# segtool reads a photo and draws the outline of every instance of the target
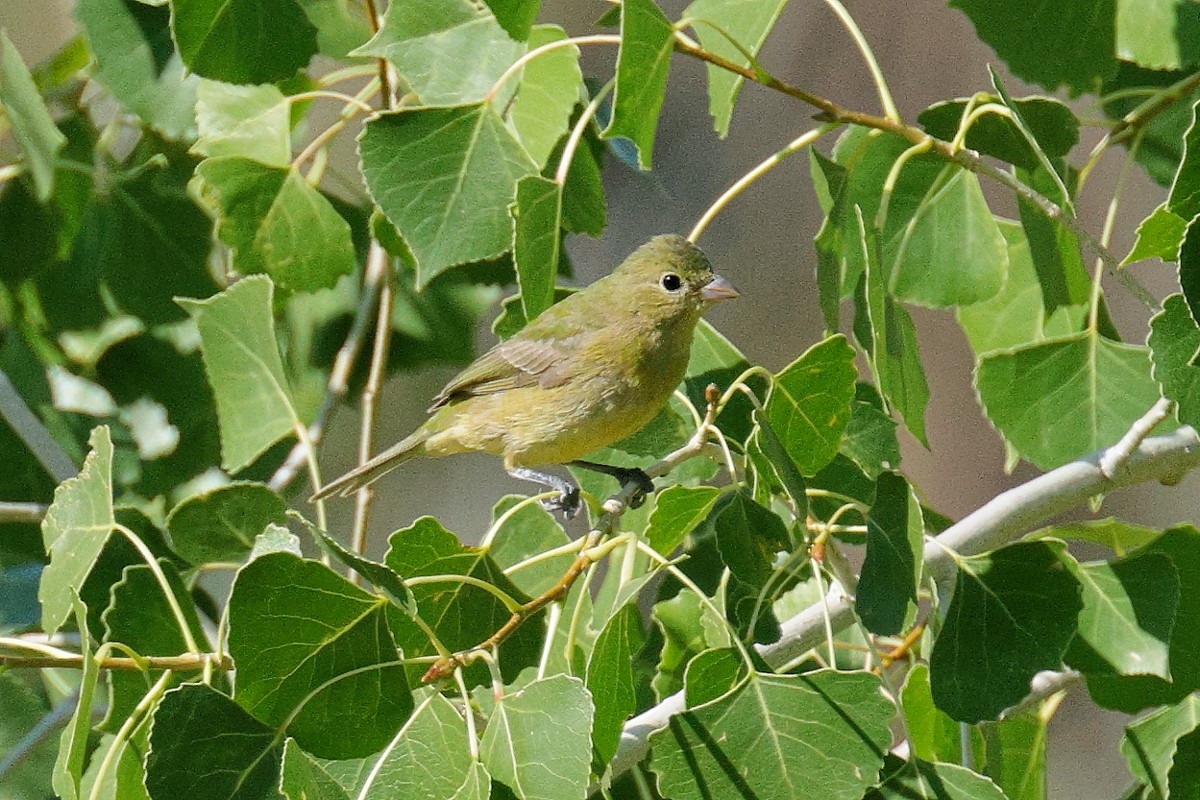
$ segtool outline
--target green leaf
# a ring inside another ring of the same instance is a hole
[[[745,3],[738,0],[694,0],[683,12],[682,18],[701,23],[692,25],[703,48],[743,67],[752,66],[740,48],[729,42],[728,35],[753,56],[757,56],[783,10],[786,0],[766,0],[762,2]],[[709,109],[714,121],[714,127],[719,137],[724,138],[728,133],[734,105],[745,79],[741,76],[711,64],[707,66]]]
[[[416,605],[412,592],[402,578],[389,566],[373,561],[348,550],[329,534],[312,524],[306,519],[302,519],[303,523],[308,529],[319,547],[332,558],[365,578],[396,607],[404,610],[409,614],[415,613]]]
[[[94,77],[109,90],[119,102],[168,139],[186,139],[196,136],[195,102],[199,77],[188,72],[178,54],[170,46],[170,9],[165,6],[155,8],[139,3],[127,3],[122,0],[80,0],[75,6],[75,15],[81,24],[95,64]]]
[[[593,126],[589,124],[583,142],[594,146],[580,146],[576,150],[569,169],[563,193],[562,226],[571,233],[582,233],[592,237],[601,236],[607,221],[607,209],[601,173],[605,150],[595,135]],[[561,159],[566,140],[556,147],[550,159],[550,164],[557,164]]]
[[[1130,252],[1121,263],[1121,267],[1151,258],[1157,258],[1167,262],[1176,261],[1179,256],[1179,248],[1184,236],[1188,221],[1168,209],[1165,202],[1156,208],[1137,228],[1135,244]]]
[[[520,41],[530,40],[531,50],[534,45],[531,36],[531,29],[535,38],[538,29],[533,27],[541,5],[541,0],[485,0],[501,25],[513,39]]]
[[[1187,304],[1182,295],[1173,293],[1164,300],[1162,310],[1151,319],[1148,342],[1151,352],[1154,379],[1159,383],[1163,396],[1176,402],[1175,414],[1181,423],[1197,427],[1200,423],[1200,368],[1190,363],[1200,348],[1200,330],[1189,313]]]
[[[485,3],[475,3],[468,0],[409,0],[402,3],[389,4],[380,30],[372,39],[354,52],[353,56],[377,56],[390,61],[411,90],[424,106],[444,106],[481,101],[508,66],[526,51],[524,45],[512,40]]]
[[[769,509],[757,503],[746,493],[740,491],[732,494],[714,518],[714,527],[722,559],[733,575],[759,590],[772,574],[777,552],[789,549],[790,541],[786,526],[781,518]]]
[[[890,294],[915,304],[936,307],[967,305],[994,297],[1002,289],[1008,270],[1007,245],[1004,236],[992,215],[975,174],[955,166],[947,166],[906,227],[896,246],[897,251],[890,279]]]
[[[270,166],[288,167],[291,159],[290,134],[291,130],[290,107],[283,93],[273,85],[240,86],[202,79],[196,93],[196,113],[199,135],[190,151],[208,157],[239,157],[251,159]]]
[[[556,277],[558,272],[561,239],[559,231],[562,209],[562,191],[558,184],[539,175],[532,175],[520,179],[512,212],[514,220],[513,253],[521,299],[526,321],[533,319],[554,302]]]
[[[0,721],[0,758],[7,759],[14,749],[51,709],[43,698],[35,694],[24,680],[18,677],[14,671],[0,674],[0,706],[6,710]],[[57,745],[52,736],[30,747],[26,744],[25,758],[18,764],[13,764],[5,774],[5,785],[15,798],[53,796],[51,777],[56,754]]]
[[[93,657],[92,641],[86,626],[86,610],[77,596],[72,593],[71,609],[74,613],[80,633],[80,650],[83,660],[74,712],[64,727],[59,737],[59,747],[51,778],[54,791],[63,800],[79,800],[81,779],[88,750],[88,740],[92,725],[92,708],[99,672],[99,667]]]
[[[349,225],[326,198],[294,168],[276,168],[241,157],[206,159],[197,169],[202,197],[216,214],[218,236],[231,248],[234,269],[242,274],[269,273],[278,286],[293,291],[311,291],[332,287],[340,277],[352,273],[357,263]]]
[[[1154,675],[1169,680],[1168,648],[1179,599],[1179,576],[1169,555],[1149,550],[1139,550],[1129,556],[1108,563],[1102,562],[1078,565],[1074,572],[1083,590],[1083,609],[1080,614],[1078,637],[1067,654],[1067,663],[1083,672],[1114,672],[1124,675]]]
[[[938,800],[1009,800],[1006,794],[990,779],[957,764],[949,763],[931,763],[921,760],[904,762],[896,759],[895,769],[886,780],[865,795],[864,800],[908,800],[912,798],[934,798]]]
[[[1159,530],[1129,523],[1110,517],[1104,519],[1058,525],[1045,528],[1026,535],[1027,540],[1051,538],[1100,544],[1120,554],[1130,549],[1143,546],[1161,534]]]
[[[642,170],[649,169],[659,114],[663,103],[670,60],[674,47],[674,28],[653,0],[628,0],[621,5],[621,43],[617,61],[612,120],[603,133],[606,138],[623,137],[631,141],[638,149],[638,164]]]
[[[258,537],[270,523],[286,524],[286,504],[280,496],[262,484],[243,482],[224,486],[190,497],[172,510],[167,520],[167,526],[174,549],[179,555],[196,565],[212,562],[236,562],[246,558]]]
[[[803,474],[813,475],[832,460],[837,451],[845,428],[849,421],[857,371],[854,366],[855,352],[842,335],[838,334],[814,345],[775,377],[765,408],[768,421]]]
[[[573,109],[580,99],[583,78],[579,65],[579,49],[574,44],[545,52],[526,64],[517,87],[517,94],[506,117],[524,148],[539,168],[545,167],[551,154],[566,131]],[[541,46],[567,38],[567,33],[555,25],[538,25],[529,37],[529,47],[531,51]]]
[[[1200,698],[1190,694],[1177,704],[1157,710],[1127,727],[1125,735],[1120,744],[1120,750],[1127,760],[1130,770],[1138,780],[1154,788],[1163,796],[1168,785],[1168,777],[1175,755],[1179,740],[1192,732],[1200,725]]]
[[[306,66],[317,50],[316,30],[296,0],[172,0],[172,31],[181,56],[189,70],[203,77],[238,84],[270,83],[287,79]]]
[[[794,460],[762,411],[756,408],[752,415],[756,428],[750,442],[751,465],[760,477],[767,478],[773,477],[792,501],[792,511],[797,519],[804,517],[808,510],[808,500],[805,480]],[[760,467],[754,455],[754,447],[760,450],[763,457],[768,463]]]
[[[976,369],[975,385],[989,420],[1023,457],[1044,470],[1056,467],[1086,453],[1114,443],[1159,399],[1158,388],[1150,376],[1148,349],[1115,342],[1090,331],[982,356]]]
[[[277,732],[255,719],[229,698],[204,684],[185,684],[166,693],[155,712],[150,737],[150,751],[146,758],[146,787],[152,800],[169,800],[182,797],[202,796],[208,800],[259,800],[276,797],[283,743]]]
[[[1183,219],[1192,220],[1200,211],[1200,99],[1192,107],[1191,122],[1184,135],[1183,142],[1183,153],[1178,165],[1167,202],[1167,209]]]
[[[730,644],[725,624],[691,589],[682,589],[674,597],[656,603],[652,610],[652,619],[661,631],[663,642],[651,685],[659,701],[684,688],[685,669],[690,660],[698,654],[713,647],[725,647]]]
[[[1200,213],[1187,226],[1179,250],[1179,282],[1190,313],[1193,320],[1200,320]]]
[[[299,537],[291,533],[287,528],[270,522],[255,539],[247,560],[251,561],[268,553],[281,552],[289,553],[298,557],[302,557]]]
[[[71,615],[75,596],[82,586],[109,537],[115,522],[112,501],[112,469],[113,447],[107,426],[97,426],[89,437],[90,450],[78,475],[62,483],[54,492],[54,498],[41,524],[43,542],[50,561],[43,571],[37,597],[42,605],[42,628],[48,634],[54,634]]]
[[[595,709],[592,731],[592,741],[600,764],[607,764],[615,754],[625,720],[637,709],[638,672],[634,660],[645,644],[645,633],[638,608],[635,604],[626,604],[613,614],[598,635],[588,662],[586,677],[586,687],[592,698]]]
[[[268,725],[282,727],[309,753],[328,758],[362,757],[383,748],[414,708],[399,655],[387,625],[385,600],[362,591],[317,562],[301,560],[285,552],[260,557],[239,570],[229,601],[229,650],[237,666],[236,700],[240,706]]]
[[[923,444],[927,446],[924,417],[930,395],[920,355],[914,324],[906,309],[894,301],[885,291],[883,271],[875,235],[868,237],[861,212],[856,208],[857,242],[865,269],[862,295],[856,315],[855,336],[867,351],[881,396],[899,412],[910,432]],[[869,328],[860,334],[860,325],[865,323]]]
[[[454,580],[454,576],[466,576],[488,583],[521,603],[528,599],[504,574],[487,550],[465,546],[433,517],[422,517],[410,526],[391,534],[385,564],[406,579],[430,576],[451,576],[444,582],[411,586],[422,618],[450,651],[466,650],[485,640],[508,621],[513,612],[494,593]],[[499,661],[506,680],[514,680],[520,670],[537,663],[541,638],[533,625],[520,628],[506,641]],[[393,614],[393,626],[398,644],[408,657],[433,654],[435,650],[424,631]],[[467,669],[470,684],[484,684],[490,680],[486,664]]]
[[[692,531],[707,517],[722,493],[721,489],[708,486],[687,487],[678,485],[666,488],[657,495],[656,505],[649,518],[649,524],[644,536],[647,542],[661,555],[670,555]]]
[[[1040,341],[1050,336],[1072,333],[1080,329],[1086,310],[1085,306],[1060,306],[1052,316],[1046,311],[1047,305],[1024,228],[1020,224],[998,219],[999,228],[1007,242],[1009,268],[1006,282],[1001,291],[990,299],[956,309],[956,316],[977,355]]]
[[[293,739],[288,739],[285,745],[282,761],[280,784],[280,790],[288,800],[350,800],[350,796],[333,777],[329,775],[317,761],[302,750]]]
[[[352,0],[299,0],[305,13],[317,31],[317,42],[320,53],[334,59],[343,59],[348,57],[349,53],[366,42],[372,35],[370,24],[361,7],[354,4]]]
[[[698,324],[693,338],[685,380],[685,391],[695,408],[702,410],[706,407],[705,394],[707,385],[714,384],[723,391],[750,366],[744,355],[722,334],[703,318]],[[737,441],[745,441],[752,429],[751,414],[753,407],[747,398],[738,393],[726,406],[717,420],[718,425],[725,435]],[[750,383],[752,389],[762,384]]]
[[[422,702],[388,748],[363,762],[362,774],[346,788],[349,795],[357,800],[426,800],[430,798],[454,798],[456,791],[471,779],[472,773],[478,765],[468,750],[468,732],[464,719],[457,709],[441,694],[433,693]]]
[[[687,708],[694,708],[717,699],[733,690],[749,676],[745,661],[736,648],[728,647],[724,648],[706,650],[689,661],[685,673],[685,702]]]
[[[960,725],[934,705],[930,684],[929,666],[919,662],[911,668],[906,677],[900,696],[901,704],[913,756],[926,761],[938,761],[961,762]]]
[[[1047,800],[1047,728],[1052,718],[1048,712],[1053,710],[1054,699],[1043,700],[1036,708],[1018,714],[1007,716],[1002,721],[980,725],[984,735],[974,746],[974,752],[986,754],[983,760],[985,774],[994,780],[1009,800]]]
[[[851,416],[840,444],[840,452],[848,457],[870,478],[876,478],[884,471],[897,468],[901,461],[901,453],[896,433],[897,423],[882,411],[878,403],[857,399],[852,403]],[[862,393],[864,385],[860,383],[856,395]]]
[[[1141,128],[1141,146],[1131,153],[1152,180],[1164,187],[1170,186],[1181,162],[1186,144],[1185,134],[1192,120],[1192,106],[1200,97],[1200,90],[1194,89],[1146,121]],[[1104,115],[1114,121],[1122,118],[1145,100],[1146,93],[1159,91],[1185,78],[1190,72],[1153,70],[1122,61],[1114,78],[1103,85],[1100,90],[1101,96],[1114,98],[1103,104]],[[1130,94],[1121,91],[1133,88]]]
[[[740,688],[709,703],[671,717],[668,728],[651,734],[652,763],[662,795],[680,800],[707,797],[755,797],[764,800],[788,800],[799,797],[820,797],[829,800],[857,800],[874,781],[892,737],[888,726],[895,707],[881,694],[878,679],[868,674],[820,671],[801,675],[752,674]]]
[[[855,609],[867,629],[879,635],[894,635],[900,633],[911,605],[915,603],[917,587],[920,576],[919,559],[923,549],[925,530],[919,501],[907,481],[899,473],[885,472],[878,477],[875,501],[868,516],[866,551],[855,599]]]
[[[1111,77],[1116,73],[1115,36],[1116,0],[1072,0],[1049,6],[1034,0],[1022,0],[1001,4],[983,0],[951,0],[951,6],[962,10],[974,24],[977,36],[991,46],[1016,76],[1052,91],[1065,83],[1073,96],[1093,90],[1097,82]]]
[[[1024,119],[1043,152],[1052,160],[1066,156],[1078,142],[1079,121],[1065,104],[1051,97],[1031,96],[1014,100],[1012,104]],[[1031,169],[1039,165],[1039,159],[1015,123],[1009,117],[988,113],[976,119],[963,142],[966,147],[1015,165]],[[973,100],[963,98],[935,103],[918,115],[918,121],[931,136],[947,140],[955,139],[968,103],[975,109],[987,103],[1003,104],[999,97],[984,95]]]
[[[179,303],[195,320],[200,333],[205,370],[215,393],[222,448],[222,465],[232,473],[243,469],[276,442],[302,424],[295,412],[285,377],[275,335],[272,307],[273,285],[268,277],[252,276],[243,279],[219,294],[207,300],[178,299]]]
[[[480,759],[494,779],[508,786],[520,800],[567,800],[585,797],[590,773],[590,736],[593,720],[593,702],[580,679],[561,674],[529,683],[519,691],[500,698],[479,743]]]
[[[490,104],[479,104],[454,107],[407,109],[379,116],[368,122],[359,141],[362,170],[372,196],[403,237],[417,261],[418,289],[449,266],[496,257],[511,248],[512,233],[509,211],[519,179],[537,172],[535,165]],[[409,4],[395,4],[392,8],[409,8]]]
[[[25,156],[25,161],[32,176],[38,198],[43,202],[50,198],[54,187],[54,169],[58,154],[66,144],[66,138],[56,126],[29,72],[15,46],[4,32],[0,30],[0,107]]]
[[[1116,33],[1116,52],[1119,58],[1156,70],[1178,69],[1196,63],[1198,52],[1193,36],[1199,11],[1190,3],[1180,0],[1117,0]]]
[[[1065,565],[1065,548],[1061,543],[1031,542],[1014,544],[985,555],[960,559],[952,601],[930,657],[931,687],[936,705],[953,718],[967,723],[993,718],[1028,694],[1032,677],[1039,671],[1060,668],[1065,651],[1077,629],[1077,618],[1082,607],[1079,584]]]

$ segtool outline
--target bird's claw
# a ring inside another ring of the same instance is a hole
[[[572,487],[567,489],[559,490],[558,496],[544,499],[540,501],[541,506],[550,513],[561,512],[565,520],[574,519],[579,513],[582,507],[581,495],[578,487]]]
[[[636,491],[629,497],[629,507],[635,510],[643,505],[646,497],[654,492],[655,487],[652,480],[645,471],[639,468],[622,469],[621,474],[617,476],[622,486],[631,482],[636,483]]]

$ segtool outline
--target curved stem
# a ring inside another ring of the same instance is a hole
[[[572,37],[547,43],[536,48],[526,53],[515,61],[499,76],[483,98],[484,102],[491,102],[505,84],[509,80],[529,62],[545,53],[565,47],[596,44],[621,44],[621,37],[617,34],[596,34],[586,36]]]
[[[803,134],[772,155],[741,177],[722,194],[703,214],[687,237],[689,241],[694,243],[712,221],[728,204],[748,187],[780,163],[788,156],[809,146],[822,136],[841,126],[836,123],[828,123]]]
[[[125,743],[149,710],[164,694],[173,675],[169,670],[164,672],[160,678],[135,707],[115,735],[104,756],[94,777],[91,791],[88,796],[88,800],[98,800],[103,789],[104,777],[113,766],[115,758],[120,756]]]
[[[865,60],[877,89],[885,116],[898,123],[902,121],[873,51],[859,27],[840,0],[823,0],[832,9],[839,20],[846,29]]]
[[[156,581],[159,585],[175,619],[185,644],[190,652],[197,655],[201,652],[192,634],[190,625],[157,559],[149,549],[133,531],[121,524],[115,524],[114,529],[120,532],[137,550],[150,569]]]
[[[1118,178],[1112,197],[1108,205],[1104,224],[1101,235],[1101,243],[1107,247],[1114,227],[1116,215],[1131,165],[1134,161],[1142,139],[1140,134],[1132,145]],[[1102,291],[1101,287],[1104,264],[1103,259],[1097,258],[1090,300],[1088,328],[1095,336],[1098,328],[1099,311]]]
[[[520,500],[498,517],[485,534],[478,546],[482,550],[489,549],[494,538],[507,522],[520,511],[545,499],[559,496],[558,490],[554,490],[537,494]],[[515,565],[509,569],[520,568],[520,565]]]
[[[449,583],[456,583],[481,589],[491,594],[501,601],[510,613],[515,611],[521,607],[521,603],[507,593],[490,583],[468,575],[450,574],[443,575],[421,576],[406,578],[404,582],[410,586]]]
[[[898,156],[891,166],[882,187],[879,206],[875,220],[875,227],[880,231],[884,231],[891,198],[900,174],[903,168],[911,158],[929,152],[932,148],[932,140],[928,137],[920,142],[909,147]]]
[[[287,103],[292,103],[321,98],[325,98],[338,100],[347,105],[357,105],[362,112],[370,113],[375,110],[364,101],[340,92],[324,89],[317,89],[286,96]]]
[[[564,187],[575,152],[588,124],[595,115],[604,98],[612,89],[615,85],[615,77],[603,86],[589,104],[585,108],[565,144],[554,179],[559,186]]]
[[[992,114],[1009,119],[1013,118],[1011,110],[1001,104],[989,102],[974,108],[968,107],[965,115],[953,140],[951,140],[951,145],[957,149],[961,149],[964,145],[965,139],[971,127],[982,117]]]

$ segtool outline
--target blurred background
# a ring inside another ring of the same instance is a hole
[[[743,87],[727,140],[713,134],[701,63],[676,57],[659,127],[653,172],[640,173],[611,158],[605,173],[610,224],[600,240],[575,237],[567,243],[579,286],[602,276],[649,236],[664,232],[687,233],[706,208],[736,179],[815,124],[809,107],[753,84]],[[699,240],[718,270],[740,288],[742,299],[715,308],[709,319],[754,362],[778,371],[823,335],[814,282],[815,252],[812,241],[821,221],[803,152],[778,166],[720,214]],[[1036,472],[1025,465],[1006,476],[1003,444],[982,415],[972,387],[972,354],[951,313],[913,308],[932,396],[927,415],[930,450],[903,434],[903,469],[922,490],[931,506],[956,520]],[[997,67],[1012,95],[1044,93],[1007,74],[993,52],[977,40],[967,17],[938,0],[913,0],[903,3],[846,2],[873,47],[902,115],[910,121],[930,103],[991,89],[986,65]],[[380,481],[371,523],[372,550],[381,554],[388,534],[424,514],[434,515],[469,543],[487,528],[493,504],[504,494],[528,491],[488,456],[462,456],[413,463]],[[879,102],[860,55],[828,7],[815,0],[792,1],[759,57],[774,75],[849,107],[878,113]],[[1127,717],[1098,710],[1083,698],[1070,697],[1050,727],[1049,786],[1051,797],[1114,797],[1131,781],[1117,748]],[[76,31],[69,0],[0,0],[0,21],[29,64],[49,56]],[[1194,473],[1179,487],[1140,486],[1105,499],[1099,515],[1118,515],[1159,527],[1200,518],[1200,477]],[[405,435],[423,419],[428,400],[455,371],[443,368],[401,373],[384,388],[376,441],[380,449]],[[1136,227],[1163,195],[1139,169],[1133,169],[1123,196],[1111,246],[1119,256],[1129,251]],[[1125,152],[1116,147],[1107,154],[1076,206],[1083,225],[1098,235]],[[352,465],[359,424],[356,406],[347,405],[334,417],[323,452],[323,473],[331,478]],[[601,0],[544,0],[542,19],[565,25],[570,33],[586,33],[609,5]],[[1109,280],[1109,304],[1125,339],[1141,343],[1147,330],[1145,309]],[[1175,278],[1169,269],[1152,260],[1134,267],[1158,297],[1170,292]],[[584,74],[606,79],[611,72],[615,48],[584,48]],[[995,213],[1016,218],[1013,198],[983,182]],[[333,163],[353,164],[353,134],[343,134],[335,147]],[[351,500],[331,506],[331,529],[349,525]],[[1085,123],[1103,116],[1087,99],[1075,102],[1064,96]],[[1084,127],[1079,152],[1086,153],[1103,133],[1099,127]],[[686,2],[661,2],[668,17],[678,18]],[[482,326],[480,348],[492,342],[489,328]],[[832,138],[817,145],[828,153]]]

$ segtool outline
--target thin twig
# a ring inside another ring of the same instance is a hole
[[[200,670],[209,667],[225,671],[233,668],[233,661],[227,654],[209,653],[190,653],[177,656],[147,656],[139,658],[123,657],[106,657],[96,661],[96,667],[105,670],[132,670],[143,671],[148,669],[182,671],[187,672]],[[37,656],[21,656],[0,654],[0,667],[17,668],[57,668],[82,669],[87,659],[82,655],[72,654]]]
[[[15,388],[5,373],[0,369],[0,418],[10,426],[13,431],[56,483],[60,483],[76,475],[78,471],[71,459],[61,448]]]
[[[0,502],[0,523],[40,523],[48,509],[47,505],[35,503],[7,502]]]
[[[1117,472],[1135,450],[1156,426],[1170,415],[1173,407],[1173,402],[1162,397],[1149,411],[1133,424],[1128,432],[1116,444],[1104,451],[1099,461],[1099,469],[1106,478],[1113,479]]]

